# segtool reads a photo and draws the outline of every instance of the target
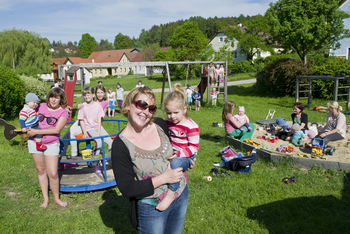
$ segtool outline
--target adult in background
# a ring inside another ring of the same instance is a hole
[[[327,121],[326,125],[319,133],[316,137],[320,137],[324,139],[324,144],[327,145],[329,141],[334,141],[341,140],[345,138],[346,130],[346,118],[344,114],[339,111],[342,111],[342,107],[336,101],[332,101],[327,103],[328,112],[327,117]]]
[[[299,102],[295,102],[293,105],[293,112],[294,112],[291,116],[293,123],[292,125],[296,123],[300,125],[302,131],[305,132],[305,130],[308,130],[308,115],[305,113],[303,113],[304,108],[304,104]]]
[[[147,86],[134,89],[127,95],[122,107],[122,114],[129,119],[126,126],[115,139],[112,146],[112,165],[114,174],[118,187],[123,195],[130,198],[129,206],[130,216],[133,226],[141,233],[181,233],[183,228],[187,207],[189,193],[186,174],[179,168],[172,170],[167,159],[173,155],[173,150],[169,138],[169,131],[165,122],[163,119],[153,117],[157,109],[155,105],[155,96],[152,90]],[[180,182],[180,186],[178,192],[178,196],[165,211],[158,211],[156,208],[159,202],[159,197],[164,195],[167,188],[167,184],[171,184]],[[193,162],[191,168],[195,165]]]
[[[227,134],[236,138],[239,138],[240,142],[248,138],[252,138],[253,133],[255,128],[253,124],[249,123],[251,129],[250,132],[246,126],[243,126],[247,123],[246,119],[241,122],[239,122],[233,114],[236,105],[235,102],[231,101],[227,101],[223,109],[222,114],[222,122],[223,120],[225,126],[225,130]],[[241,131],[240,129],[241,128],[245,131]]]
[[[45,103],[40,104],[37,109],[40,129],[28,129],[27,133],[30,137],[28,140],[28,149],[31,154],[35,164],[38,175],[38,179],[44,200],[40,207],[46,208],[49,202],[48,188],[49,184],[54,198],[54,203],[63,207],[67,206],[67,202],[60,200],[59,195],[59,181],[57,168],[58,164],[59,146],[60,133],[64,126],[66,125],[68,117],[68,112],[65,108],[67,105],[67,100],[64,91],[59,88],[52,88],[48,94]],[[36,149],[36,144],[32,137],[38,134],[43,134],[42,143],[46,145],[47,149],[43,152]]]

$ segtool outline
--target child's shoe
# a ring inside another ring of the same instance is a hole
[[[99,166],[94,166],[93,169],[94,170],[96,174],[101,174],[102,172],[102,168]]]
[[[48,148],[46,146],[41,143],[37,142],[36,145],[36,149],[40,151],[44,151]]]
[[[239,128],[240,131],[244,132],[246,131],[242,128]]]
[[[252,131],[252,128],[250,127],[248,127],[248,131]]]

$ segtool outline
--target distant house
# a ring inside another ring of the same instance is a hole
[[[350,55],[350,38],[344,38],[339,41],[339,42],[341,45],[341,47],[340,48],[335,50],[331,49],[330,50],[330,55],[344,58],[349,59]],[[339,9],[349,14],[350,14],[350,1],[348,0],[341,5]],[[345,18],[343,24],[344,22],[344,28],[346,29],[350,29],[350,18]]]
[[[106,51],[94,52],[90,55],[88,59],[93,63],[114,63],[121,62],[121,63],[125,62],[125,63],[129,62],[137,56],[139,52],[139,50],[135,49],[124,49],[122,50],[110,50]],[[106,68],[92,67],[93,77],[104,77],[110,75],[117,75],[115,76],[124,75],[128,75],[131,71],[131,67],[129,66],[121,66],[117,67],[110,67]]]
[[[81,70],[80,70],[78,65],[81,63],[91,63],[91,60],[78,57],[68,57],[64,62],[65,65],[72,65],[62,68],[66,71],[67,77],[67,79],[72,80],[73,78],[74,70],[77,70],[77,81],[80,81],[81,79]],[[85,68],[83,69],[84,75],[85,84],[89,84],[90,83],[90,79],[93,78],[92,69],[90,68]],[[61,73],[64,75],[64,72]],[[78,66],[73,66],[76,65]]]
[[[225,43],[225,39],[228,37],[225,34],[226,28],[225,28],[221,30],[217,32],[217,33],[209,42],[212,46],[216,53],[219,53],[220,47],[221,49],[224,45],[228,45],[228,50],[232,51],[233,59],[234,62],[237,62],[248,59],[246,54],[242,54],[239,47],[237,47],[238,41],[239,40],[234,39],[234,47],[231,46],[232,40],[230,39],[229,38],[228,43]],[[267,51],[258,51],[253,57],[253,59],[256,59],[260,57],[267,57],[271,55],[271,52]],[[233,26],[236,27],[240,27],[242,32],[246,30],[240,23],[238,26]],[[278,52],[282,49],[276,48],[274,49],[277,53]]]
[[[45,81],[54,81],[57,77],[58,79],[58,65],[63,65],[66,59],[67,58],[52,58],[52,60],[50,64],[51,66],[51,73],[45,74],[39,74],[37,75]]]

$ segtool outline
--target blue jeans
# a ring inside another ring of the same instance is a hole
[[[154,234],[181,234],[183,227],[186,214],[187,210],[189,191],[187,184],[186,187],[178,198],[174,200],[171,204],[166,210],[162,211],[158,211],[155,206],[139,202],[137,203],[138,221],[138,227],[137,227],[139,234],[147,233]]]
[[[195,156],[195,154],[187,158],[183,157],[179,157],[172,159],[172,161],[170,163],[171,169],[182,168],[183,168],[183,171],[186,171],[189,167],[190,169],[191,164],[191,160],[194,160]],[[176,182],[178,183],[169,184],[168,187],[170,190],[175,192],[179,187],[180,183],[181,182]]]

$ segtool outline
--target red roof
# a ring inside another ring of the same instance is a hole
[[[86,59],[78,57],[68,57],[65,61],[64,63],[66,64],[69,59],[73,64],[87,63],[89,63],[93,62],[89,59]]]
[[[66,59],[67,58],[52,58],[52,63],[50,64],[63,65]]]
[[[120,62],[121,59],[124,53],[129,57],[129,55],[134,58],[133,54],[138,54],[135,52],[131,52],[135,49],[124,49],[122,50],[111,50],[105,51],[93,52],[89,57],[90,60],[94,59],[94,63],[114,62]]]

